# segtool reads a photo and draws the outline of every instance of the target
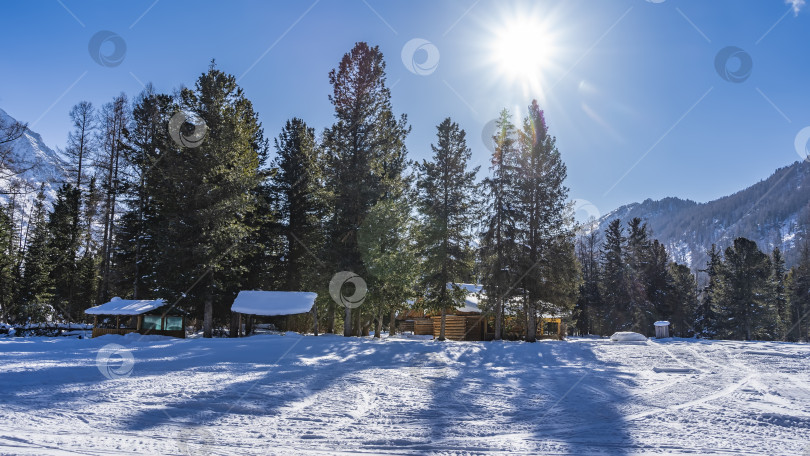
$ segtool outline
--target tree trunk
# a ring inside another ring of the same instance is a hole
[[[446,313],[446,309],[444,308],[443,307],[441,315],[440,330],[440,334],[438,340],[440,341],[444,341],[445,339]]]
[[[238,337],[239,335],[240,318],[240,314],[236,312],[232,312],[231,317],[229,337],[234,338]]]
[[[335,334],[335,321],[336,317],[335,310],[336,302],[332,301],[328,304],[327,315],[327,327],[326,332],[331,334]]]
[[[390,312],[389,331],[389,337],[395,335],[396,331],[395,318],[396,320],[396,311],[392,308]]]
[[[527,325],[528,325],[527,329],[526,342],[536,342],[537,323],[536,318],[536,307],[534,301],[529,301],[528,306]]]
[[[497,299],[496,305],[495,328],[494,340],[501,340],[502,336],[502,307],[501,300]]]
[[[314,304],[313,305],[312,311],[313,317],[313,332],[314,336],[318,336],[319,327],[318,326],[318,320],[317,303],[316,303]]]
[[[213,299],[212,292],[209,285],[207,289],[205,294],[204,309],[204,338],[211,338],[213,335],[212,319],[213,307]]]
[[[377,320],[376,324],[375,333],[374,337],[379,339],[380,337],[381,339],[382,325],[382,317],[383,313],[381,308],[377,316]]]
[[[344,328],[344,337],[352,337],[352,319],[351,308],[347,306],[345,307]]]

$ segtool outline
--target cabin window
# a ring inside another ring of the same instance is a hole
[[[182,317],[171,316],[166,318],[165,329],[168,330],[183,330],[182,323]]]
[[[556,322],[546,322],[545,325],[544,331],[544,335],[557,335],[558,333],[558,323]]]
[[[143,320],[142,329],[149,330],[161,330],[161,316],[157,315],[144,315]]]

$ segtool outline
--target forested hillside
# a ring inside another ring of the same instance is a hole
[[[803,238],[802,226],[807,226],[810,221],[810,162],[802,161],[777,170],[768,178],[729,196],[705,203],[698,203],[677,198],[667,198],[655,201],[650,199],[643,202],[623,206],[603,216],[599,221],[599,228],[603,231],[611,220],[618,218],[625,224],[634,218],[640,218],[648,223],[654,237],[666,246],[672,260],[690,265],[691,269],[702,268],[706,263],[711,245],[716,243],[721,249],[730,246],[736,237],[745,237],[755,241],[762,250],[768,252],[778,246],[784,253],[788,268],[799,262],[799,247]]]

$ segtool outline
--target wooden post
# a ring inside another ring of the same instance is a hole
[[[137,320],[136,328],[139,333],[142,327],[143,317],[143,316],[144,315],[138,315]]]

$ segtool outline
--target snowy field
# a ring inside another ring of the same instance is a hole
[[[156,336],[107,336],[90,340],[59,338],[0,338],[0,454],[436,454],[457,455],[480,454],[773,454],[810,455],[810,346],[799,344],[679,340],[620,343],[590,339],[564,341],[480,343],[395,339],[383,340],[287,335],[256,336],[242,339],[173,339]]]

